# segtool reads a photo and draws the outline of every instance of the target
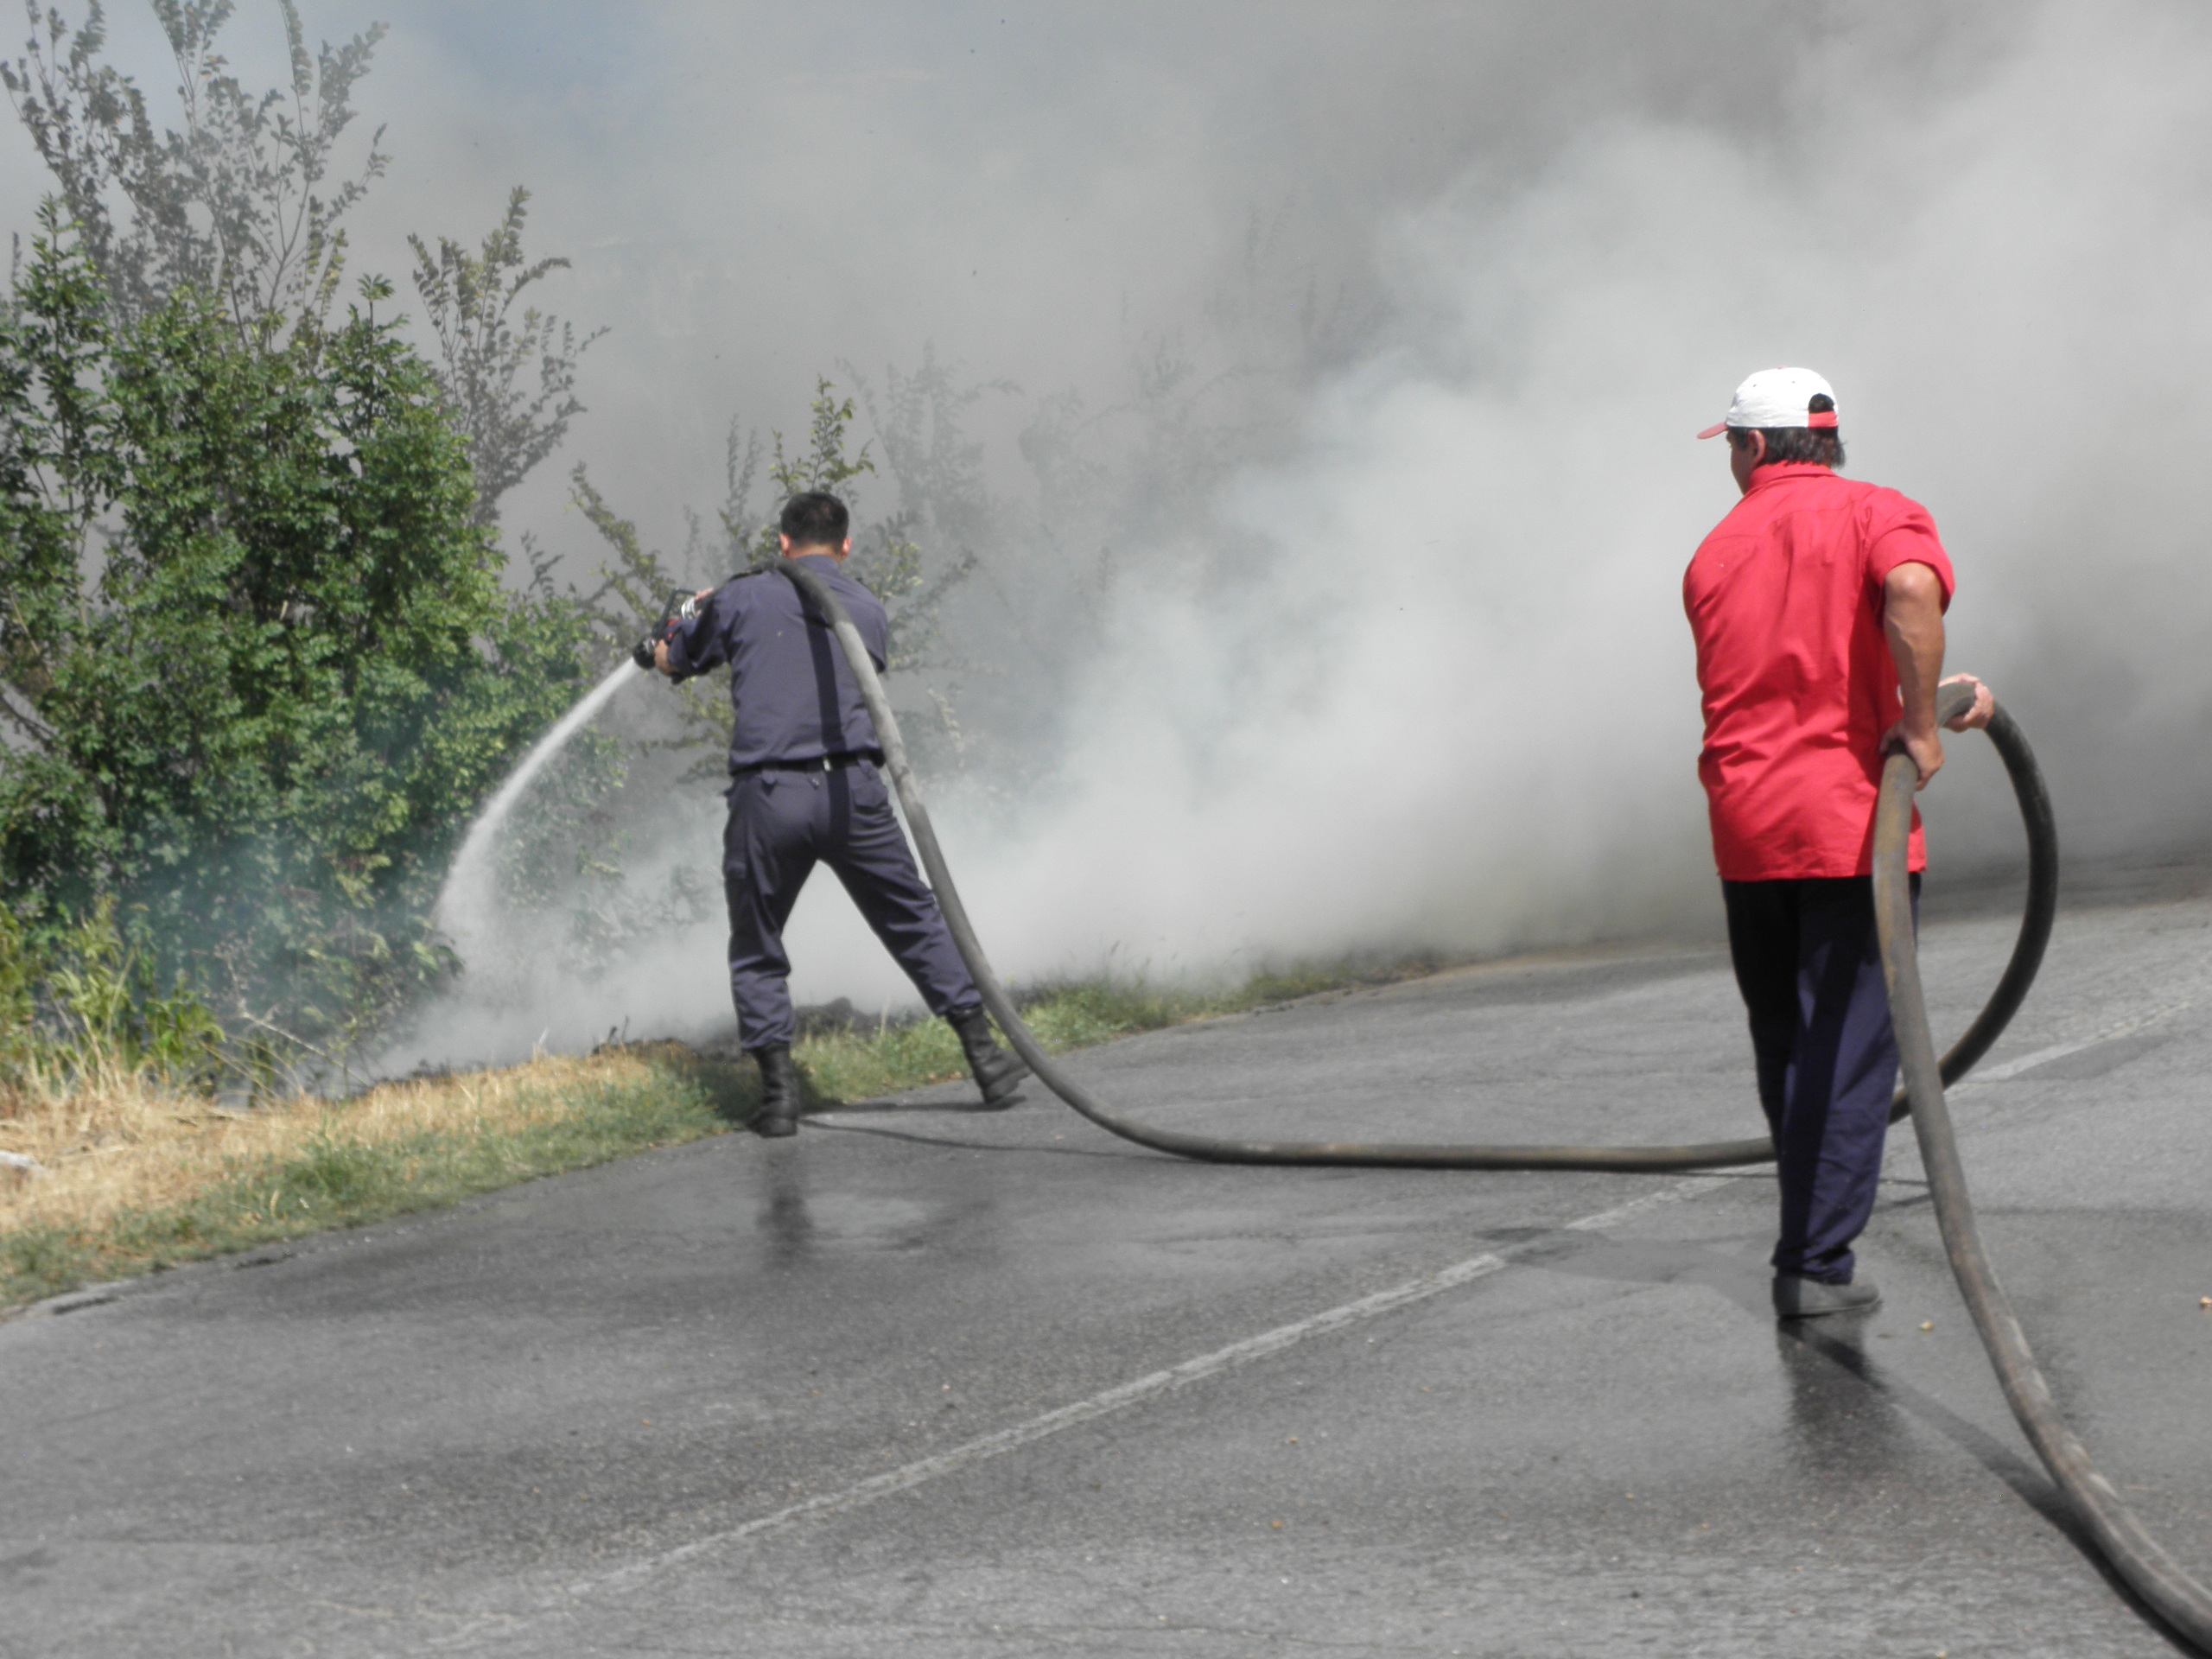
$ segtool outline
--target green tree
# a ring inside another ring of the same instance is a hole
[[[521,245],[530,192],[518,185],[512,193],[505,215],[476,252],[442,237],[435,254],[419,235],[409,238],[417,262],[413,278],[443,360],[442,378],[455,423],[467,442],[476,486],[476,522],[488,526],[498,522],[499,499],[564,441],[571,419],[585,409],[575,394],[577,360],[603,329],[578,339],[572,327],[526,304],[518,316],[516,302],[550,271],[569,266],[564,257],[529,260]]]
[[[234,1027],[264,1021],[315,1040],[394,1007],[442,969],[425,918],[457,831],[520,747],[571,702],[591,664],[589,629],[575,605],[538,582],[518,594],[503,588],[498,546],[474,518],[474,480],[433,372],[373,310],[390,289],[371,283],[341,324],[299,326],[280,346],[241,340],[224,300],[184,286],[135,324],[118,325],[92,261],[49,204],[0,334],[0,662],[13,738],[0,757],[0,899],[35,931],[112,899],[162,980],[181,969],[211,988]]]
[[[335,151],[353,116],[351,94],[385,31],[382,24],[311,56],[294,0],[279,0],[290,73],[286,86],[251,94],[231,73],[214,41],[234,10],[234,0],[150,0],[177,65],[182,127],[157,129],[141,89],[103,59],[107,29],[100,0],[90,0],[85,23],[73,29],[58,9],[24,0],[32,31],[23,58],[0,67],[0,79],[60,190],[116,321],[127,325],[149,315],[186,285],[217,296],[235,330],[250,342],[280,335],[303,320],[325,318],[342,278],[346,238],[340,222],[386,167],[378,130],[358,175],[332,183]],[[120,224],[112,210],[118,198],[130,211]]]
[[[20,118],[55,179],[116,322],[127,327],[153,313],[181,285],[219,295],[242,340],[273,346],[303,323],[325,323],[343,271],[347,239],[340,221],[386,168],[379,127],[355,176],[331,184],[342,138],[355,117],[351,99],[385,31],[382,24],[311,56],[294,0],[276,0],[291,67],[287,86],[251,93],[230,73],[215,41],[234,11],[233,0],[150,0],[177,63],[180,127],[159,127],[141,88],[105,60],[107,26],[98,0],[74,29],[57,10],[25,0],[33,30],[23,55],[0,73]],[[417,263],[413,276],[440,363],[439,378],[474,470],[476,521],[496,524],[499,501],[562,443],[582,404],[575,395],[577,362],[594,338],[518,300],[567,259],[528,257],[522,245],[529,192],[518,186],[479,251],[441,236],[435,251],[421,236],[409,238]]]

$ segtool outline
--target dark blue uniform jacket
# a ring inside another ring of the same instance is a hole
[[[768,763],[815,760],[826,754],[877,753],[880,742],[849,668],[826,620],[804,608],[795,584],[768,569],[736,577],[718,588],[669,644],[670,665],[683,677],[728,664],[735,716],[728,761],[732,773]],[[827,556],[808,556],[803,563],[836,592],[850,614],[879,671],[887,663],[887,620],[880,601]]]

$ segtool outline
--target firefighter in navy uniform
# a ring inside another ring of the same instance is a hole
[[[760,1066],[765,1099],[753,1126],[766,1137],[793,1135],[800,1106],[799,1080],[789,1051],[797,1030],[781,932],[815,863],[827,862],[931,1009],[954,1027],[988,1109],[1012,1106],[1028,1067],[995,1043],[977,988],[957,953],[933,896],[920,877],[891,806],[876,732],[828,621],[805,607],[795,584],[768,569],[741,576],[701,594],[697,613],[655,648],[655,666],[676,680],[728,664],[734,712],[723,867],[730,927],[728,962],[741,1044]],[[825,492],[796,494],[781,510],[782,556],[804,561],[843,601],[880,671],[886,665],[887,618],[879,600],[841,569],[851,549],[846,505]]]

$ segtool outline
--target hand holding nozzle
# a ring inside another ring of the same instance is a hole
[[[714,588],[704,588],[694,594],[675,593],[670,595],[653,629],[632,648],[632,659],[640,670],[656,670],[673,679],[683,677],[670,664],[669,645],[681,629],[697,617],[700,605],[711,597]]]

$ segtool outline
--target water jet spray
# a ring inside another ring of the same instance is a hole
[[[639,671],[630,661],[613,669],[538,741],[472,823],[451,866],[432,911],[432,922],[457,941],[489,938],[493,888],[491,854],[499,835],[524,794],[578,731],[589,722]]]

